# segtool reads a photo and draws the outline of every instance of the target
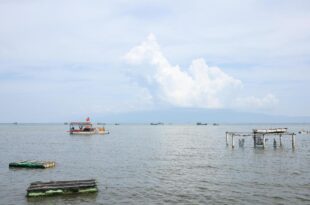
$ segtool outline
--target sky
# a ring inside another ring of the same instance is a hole
[[[115,114],[181,109],[223,110],[289,116],[310,116],[310,2],[306,0],[253,0],[183,1],[155,1],[53,0],[0,0],[0,122],[46,122],[73,121],[90,116],[94,118]]]

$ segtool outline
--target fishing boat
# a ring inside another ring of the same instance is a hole
[[[204,123],[198,122],[195,124],[199,126],[200,125],[208,125],[208,123]]]
[[[155,123],[150,123],[150,125],[163,125],[165,123],[159,122]]]
[[[93,124],[91,122],[89,117],[88,117],[85,122],[71,122],[70,125],[70,131],[69,129],[70,134],[77,135],[86,135],[101,134],[105,134],[105,128],[103,127],[93,127]]]

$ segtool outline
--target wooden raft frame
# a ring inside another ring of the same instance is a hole
[[[39,182],[35,182],[31,183],[27,190],[27,197],[46,196],[61,194],[83,193],[87,193],[96,192],[98,191],[96,182],[93,178],[88,180],[81,180],[65,181],[61,181]]]

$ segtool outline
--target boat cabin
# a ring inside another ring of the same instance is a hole
[[[96,128],[93,128],[93,126],[91,122],[71,122],[70,125],[70,134],[95,134],[96,132]]]

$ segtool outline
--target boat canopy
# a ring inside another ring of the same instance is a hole
[[[285,133],[287,132],[287,128],[271,128],[269,129],[253,129],[253,133],[262,134],[266,134],[281,133]]]
[[[81,125],[85,126],[86,125],[90,125],[91,127],[92,123],[90,122],[72,122],[71,121],[70,126],[77,125]]]

